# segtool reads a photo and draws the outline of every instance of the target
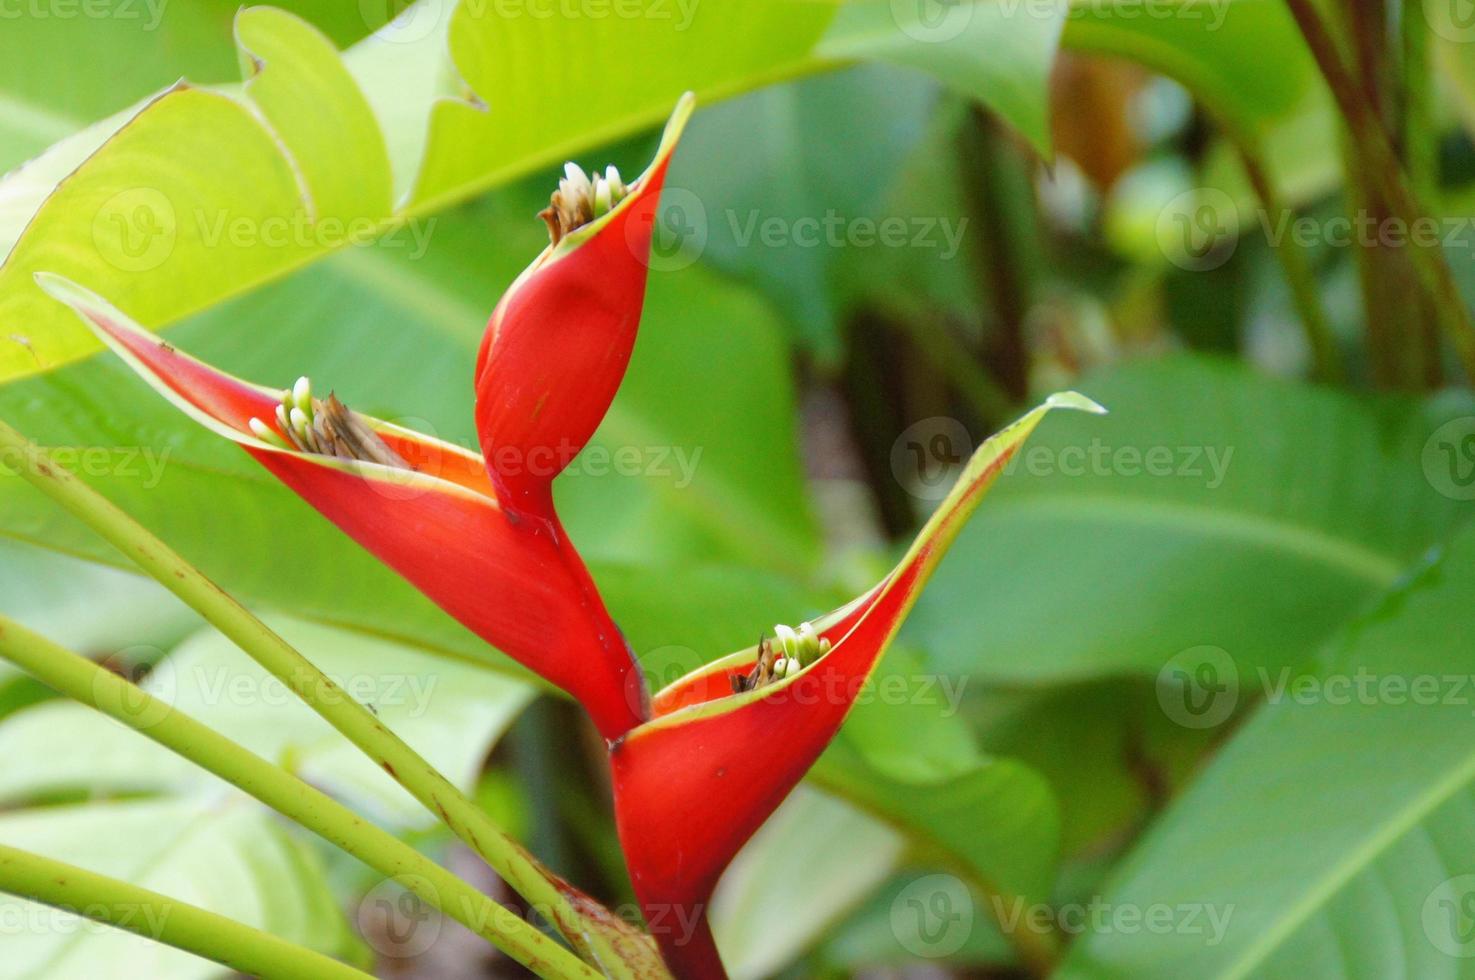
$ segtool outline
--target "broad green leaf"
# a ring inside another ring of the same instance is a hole
[[[719,268],[758,285],[791,322],[798,337],[832,359],[839,353],[839,309],[831,270],[853,253],[878,250],[907,252],[920,246],[943,252],[958,216],[896,210],[887,198],[898,170],[923,133],[938,87],[927,79],[880,66],[869,66],[764,89],[710,109],[689,129],[666,186],[690,192],[681,196],[706,237],[702,256]],[[878,234],[884,222],[889,231],[884,242]]]
[[[137,884],[331,954],[346,954],[356,947],[315,854],[261,808],[239,798],[225,798],[203,807],[199,800],[155,800],[55,806],[0,814],[0,840],[11,846],[29,850]],[[156,978],[160,980],[201,980],[225,975],[220,966],[152,941],[5,895],[0,898],[0,913],[8,924],[1,975],[10,978],[31,977]],[[144,908],[137,911],[140,918],[168,911]]]
[[[8,8],[4,30],[5,57],[0,60],[0,172],[6,171],[87,125],[116,113],[185,77],[208,80],[228,77],[238,64],[230,24],[241,5],[237,0],[195,0],[183,4],[160,0],[117,1],[85,7],[27,5]],[[276,5],[303,16],[341,45],[351,43],[381,24],[365,18],[370,6],[330,0],[282,0]],[[21,15],[40,11],[51,16]]]
[[[464,3],[456,7],[450,27],[450,49],[457,70],[473,95],[472,100],[442,100],[431,113],[429,146],[413,197],[418,203],[462,194],[467,186],[482,186],[526,160],[552,161],[552,157],[596,138],[619,135],[661,121],[684,90],[727,94],[801,65],[835,13],[831,3],[796,3],[783,0],[677,2],[639,0],[615,16],[542,18],[531,14],[503,18],[495,5]]]
[[[1282,0],[1176,0],[1150,8],[1134,0],[1077,0],[1068,17],[1061,44],[1070,49],[1129,58],[1179,81],[1227,123],[1250,135],[1259,132],[1263,126],[1292,111],[1317,81],[1317,70],[1290,14]]]
[[[401,827],[429,827],[435,820],[380,769],[223,636],[206,629],[181,644],[139,682],[145,690],[260,755],[286,767],[358,809]],[[473,787],[487,752],[529,700],[533,691],[526,685],[476,667],[357,634],[290,620],[273,619],[270,625],[458,786]],[[0,726],[0,752],[17,762],[0,775],[0,798],[14,800],[37,794],[77,791],[200,793],[219,785],[215,778],[81,704],[53,702],[20,712]]]
[[[895,17],[870,16],[862,33],[825,33],[835,9],[823,3],[725,1],[684,6],[648,0],[637,17],[490,17],[487,5],[463,4],[446,20],[444,5],[427,1],[365,44],[352,70],[406,83],[402,97],[418,108],[441,86],[422,60],[444,58],[437,45],[411,43],[447,24],[450,54],[470,93],[433,101],[410,213],[377,208],[384,186],[404,187],[404,170],[419,142],[415,113],[391,102],[381,81],[359,90],[336,54],[299,22],[282,14],[247,10],[240,21],[244,63],[254,70],[253,48],[276,53],[238,96],[187,88],[168,91],[129,119],[32,214],[19,204],[0,209],[0,241],[16,243],[0,273],[0,320],[11,333],[0,346],[0,378],[50,370],[95,348],[95,343],[42,298],[32,281],[34,271],[55,271],[104,295],[144,323],[157,328],[273,279],[357,239],[375,226],[397,224],[598,142],[647,127],[664,116],[684,88],[715,98],[780,77],[822,70],[860,56],[917,62],[916,41]],[[995,74],[979,35],[998,41],[1023,36],[1017,24],[995,22],[992,5],[979,4],[961,43],[924,45],[948,77],[992,95],[1002,76],[1016,82],[1012,52],[1005,73]],[[1003,96],[1000,108],[1013,115],[1025,91],[1037,116],[1043,117],[1044,79],[1058,25],[1032,16],[1027,82]],[[390,135],[382,153],[364,106]],[[17,200],[33,204],[37,171]],[[386,172],[391,157],[401,172]]]
[[[219,793],[219,784],[186,760],[132,732],[97,711],[69,700],[52,700],[16,712],[0,723],[0,747],[8,761],[0,776],[0,802],[9,808],[39,799],[74,796],[126,796],[170,794],[205,788]]]
[[[882,824],[821,793],[800,786],[737,855],[720,882],[711,904],[712,925],[728,971],[737,980],[773,976],[885,880],[900,858],[905,845],[899,836]]]
[[[244,9],[236,19],[235,30],[241,54],[246,93],[261,110],[298,169],[312,208],[311,216],[326,234],[327,220],[377,219],[390,212],[392,183],[384,140],[372,111],[329,40],[305,22],[274,8],[257,7]]]
[[[1044,779],[1019,761],[984,756],[957,712],[964,679],[924,671],[921,662],[896,650],[867,686],[837,739],[827,750],[809,776],[817,786],[840,795],[905,834],[921,854],[965,876],[987,892],[1041,902],[1049,895],[1059,843],[1059,817],[1056,802]]]
[[[140,577],[14,541],[0,540],[0,612],[65,646],[86,653],[107,655],[132,647],[169,648],[200,623],[196,615],[157,584]]]
[[[923,239],[925,247],[883,248],[850,251],[836,263],[837,290],[848,309],[860,308],[886,312],[902,323],[920,324],[922,329],[955,329],[956,325],[971,327],[987,320],[980,303],[988,296],[989,285],[980,281],[978,248],[984,234],[969,211],[964,192],[967,182],[960,167],[964,126],[971,125],[969,107],[961,99],[953,98],[941,101],[922,136],[907,157],[879,205],[881,213],[917,217],[928,230]]]
[[[52,271],[107,291],[113,300],[146,322],[157,322],[213,304],[243,284],[275,275],[312,254],[311,241],[291,231],[312,212],[289,159],[251,110],[229,95],[200,89],[178,88],[165,93],[118,131],[41,205],[0,271],[0,318],[8,333],[0,349],[0,377],[14,377],[50,368],[97,349],[78,324],[67,324],[56,315],[56,306],[32,282],[36,271]],[[273,228],[270,245],[262,236]]]
[[[1303,657],[1357,610],[1393,583],[1408,564],[1473,512],[1460,487],[1451,481],[1441,445],[1456,445],[1461,419],[1474,414],[1469,396],[1453,394],[1430,402],[1348,395],[1265,378],[1226,363],[1180,358],[1127,366],[1083,382],[1081,388],[1113,413],[1087,427],[1065,417],[1023,451],[958,542],[920,602],[906,634],[938,670],[1031,684],[1125,673],[1153,675],[1180,651],[1205,645],[1221,647],[1243,665],[1280,665]]]
[[[1091,684],[1054,686],[1041,690],[988,689],[970,698],[969,718],[988,752],[1016,759],[1034,769],[1047,780],[1059,802],[1062,860],[1084,862],[1115,852],[1150,815],[1162,797],[1172,796],[1194,773],[1194,767],[1212,746],[1216,730],[1183,728],[1165,713],[1152,685],[1140,680],[1114,679]]]
[[[1475,587],[1475,533],[1465,530],[1363,617],[1338,634],[1316,661],[1292,672],[1261,671],[1250,682],[1273,700],[1246,725],[1115,874],[1102,899],[1117,908],[1198,909],[1201,929],[1161,930],[1155,934],[1104,931],[1083,938],[1063,975],[1071,977],[1267,977],[1321,975],[1356,977],[1469,975],[1470,901],[1475,882],[1468,856],[1475,845],[1475,762],[1470,751],[1472,591]]]
[[[1013,965],[1015,955],[1001,933],[992,924],[989,899],[963,885],[955,876],[928,868],[910,868],[896,874],[828,938],[814,956],[823,964],[855,972],[872,971],[879,967],[909,968],[926,959],[948,964],[975,964],[992,967]]]

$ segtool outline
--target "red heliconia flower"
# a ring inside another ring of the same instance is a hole
[[[979,447],[955,486],[893,570],[876,587],[846,606],[796,630],[779,628],[776,639],[709,664],[655,694],[652,718],[610,745],[619,835],[637,895],[669,966],[681,980],[707,980],[726,976],[704,915],[711,894],[724,868],[811,767],[837,731],[937,565],[982,496],[1046,413],[1056,407],[1101,412],[1099,405],[1071,391],[1054,396]]]
[[[628,186],[613,169],[590,176],[571,164],[545,213],[553,243],[513,282],[491,316],[476,364],[476,423],[481,454],[351,411],[334,397],[316,398],[305,378],[289,389],[269,389],[232,377],[182,353],[91,292],[58,276],[38,274],[40,286],[75,309],[99,337],[159,391],[203,424],[235,442],[304,499],[475,633],[577,698],[608,741],[619,834],[634,887],[668,965],[683,980],[725,976],[705,915],[714,886],[731,859],[807,772],[837,731],[931,574],[988,487],[1051,408],[1102,409],[1075,392],[1056,395],[983,444],[900,563],[874,588],[842,609],[700,669],[647,699],[630,652],[552,506],[551,482],[586,444],[608,409],[628,365],[643,304],[655,211],[672,151],[692,108],[689,96],[677,106],[651,168]]]
[[[237,443],[300,496],[472,631],[578,699],[606,739],[614,739],[645,718],[644,706],[628,695],[632,656],[581,560],[553,514],[548,485],[569,458],[545,455],[544,449],[570,455],[586,443],[611,401],[628,363],[643,300],[651,227],[669,159],[693,105],[688,96],[678,104],[650,169],[626,186],[612,169],[590,181],[573,164],[545,216],[555,241],[511,286],[492,317],[476,370],[477,418],[482,454],[346,409],[335,397],[315,398],[305,378],[286,391],[250,384],[193,359],[138,325],[97,295],[58,276],[37,274],[41,287],[76,310],[95,333],[158,390],[202,423]]]

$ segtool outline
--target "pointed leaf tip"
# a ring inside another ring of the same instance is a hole
[[[44,271],[33,272],[33,278],[39,288],[53,298],[67,305],[75,308],[79,303],[91,299],[97,299],[94,294],[67,278],[55,273]]]
[[[1046,400],[1045,405],[1049,408],[1059,408],[1077,410],[1100,415],[1108,414],[1108,410],[1096,401],[1074,390],[1052,393]]]

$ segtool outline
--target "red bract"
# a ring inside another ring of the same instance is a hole
[[[582,447],[607,409],[628,362],[643,299],[651,224],[667,164],[692,106],[688,97],[677,106],[652,167],[589,222],[566,231],[520,276],[494,314],[478,366],[478,426],[485,453],[478,455],[436,439],[305,396],[309,415],[349,420],[312,436],[313,451],[306,451],[289,418],[275,413],[293,394],[243,382],[181,353],[90,292],[56,276],[37,275],[42,288],[74,308],[101,339],[171,400],[206,425],[237,443],[304,499],[475,633],[580,700],[605,738],[613,739],[644,719],[643,704],[628,695],[627,676],[634,667],[628,646],[609,616],[581,559],[557,523],[547,485],[557,471],[542,459],[541,447]],[[516,479],[493,463],[499,453],[524,465]]]
[[[1073,392],[1053,397],[984,444],[970,462],[956,487],[929,521],[903,559],[882,582],[859,599],[813,624],[830,649],[800,671],[757,689],[733,694],[733,678],[748,676],[759,656],[759,648],[740,652],[694,672],[654,696],[654,719],[632,730],[610,748],[619,832],[635,889],[650,923],[698,923],[696,931],[652,928],[670,966],[684,980],[725,976],[705,920],[705,909],[719,877],[733,857],[810,768],[835,734],[936,566],[981,497],[1047,411],[1059,406],[1100,412],[1096,404]]]
[[[650,244],[659,196],[674,145],[694,103],[688,95],[679,102],[653,165],[625,196],[617,172],[595,173],[592,183],[574,167],[545,214],[555,241],[524,271],[504,295],[491,315],[478,358],[476,420],[479,439],[503,506],[552,519],[551,482],[585,445],[606,413],[623,378],[632,351],[645,295]],[[566,231],[566,226],[580,219],[585,222]],[[579,215],[581,204],[594,207]]]

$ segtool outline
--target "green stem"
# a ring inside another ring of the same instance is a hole
[[[82,916],[206,958],[244,974],[272,980],[372,980],[371,976],[322,954],[176,899],[77,867],[0,844],[0,891]]]
[[[318,790],[104,668],[0,615],[0,655],[56,691],[103,713],[205,769],[350,854],[489,941],[523,964],[545,976],[593,978],[599,975],[535,927],[389,833],[370,823]]]
[[[1372,180],[1392,213],[1408,228],[1437,228],[1405,181],[1402,167],[1380,117],[1350,73],[1313,0],[1285,0],[1344,117],[1364,173]],[[1438,318],[1459,355],[1469,378],[1475,379],[1475,326],[1440,247],[1411,247],[1411,262]]]
[[[8,425],[0,421],[0,447],[19,463],[20,475],[100,535],[195,610],[374,761],[494,869],[510,887],[543,913],[582,956],[613,977],[633,976],[634,966],[624,961],[609,934],[575,909],[567,896],[527,852],[500,831],[487,815],[375,716],[221,588],[110,501],[50,459],[46,453]]]
[[[990,349],[992,376],[998,378],[1014,403],[1028,393],[1029,356],[1025,336],[1025,323],[1035,300],[1045,261],[1031,172],[1032,158],[1027,158],[997,120],[978,105],[970,108],[960,140],[964,200],[979,232],[977,283],[987,285],[986,295],[980,295],[981,307],[993,310],[996,321]]]
[[[1435,97],[1429,47],[1430,32],[1425,9],[1426,0],[1404,0],[1401,13],[1404,94],[1403,111],[1404,149],[1413,193],[1421,200],[1437,207],[1439,192],[1438,133],[1434,118]]]
[[[1424,5],[1428,0],[1405,0],[1401,12],[1403,67],[1402,143],[1413,196],[1438,213],[1442,212],[1439,163],[1439,134],[1435,116],[1435,94],[1429,46],[1430,30]],[[1430,323],[1423,332],[1422,379],[1428,388],[1437,388],[1444,380],[1437,331]]]
[[[1314,277],[1301,246],[1292,237],[1273,249],[1287,281],[1305,333],[1312,360],[1314,378],[1325,381],[1342,381],[1345,377],[1345,370],[1319,295]],[[1234,142],[1249,180],[1260,202],[1263,212],[1277,219],[1288,211],[1264,165],[1258,145],[1233,128],[1225,128],[1226,132]]]

